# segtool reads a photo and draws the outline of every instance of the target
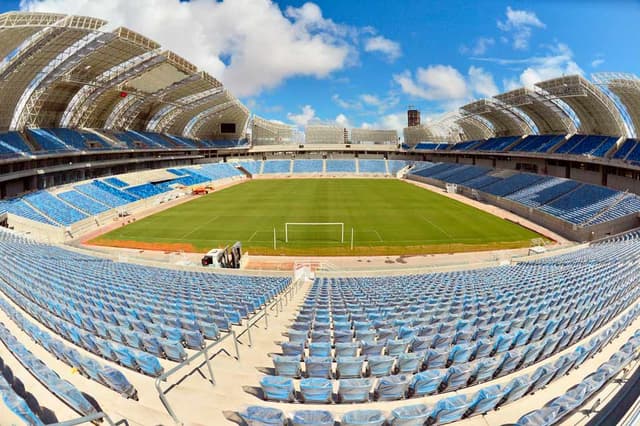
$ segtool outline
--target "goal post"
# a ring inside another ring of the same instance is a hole
[[[286,222],[285,225],[285,242],[289,243],[289,228],[298,226],[302,227],[303,226],[327,226],[340,227],[340,242],[344,243],[344,222]]]

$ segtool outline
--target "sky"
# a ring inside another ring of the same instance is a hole
[[[640,54],[638,28],[640,21],[640,0],[435,1],[421,0],[318,0],[314,2],[253,0],[0,0],[0,11],[19,10],[58,12],[100,17],[110,22],[109,28],[126,26],[161,43],[220,80],[258,116],[302,127],[312,122],[335,123],[349,127],[400,129],[406,126],[406,109],[410,104],[421,110],[424,123],[471,101],[562,75],[581,74],[588,78],[594,73],[612,71],[640,74]]]

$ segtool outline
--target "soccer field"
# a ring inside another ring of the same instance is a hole
[[[389,179],[291,179],[287,180],[254,180],[207,195],[140,220],[96,238],[91,243],[124,247],[153,248],[164,250],[204,251],[241,241],[245,250],[252,254],[325,255],[362,255],[434,253],[513,248],[530,246],[530,240],[540,236],[525,228],[444,196],[402,181]],[[293,225],[288,228],[288,242],[284,241],[286,222],[335,222],[344,224],[344,242],[340,225],[313,226]],[[353,233],[353,251],[350,245]],[[274,228],[276,246],[274,250]]]

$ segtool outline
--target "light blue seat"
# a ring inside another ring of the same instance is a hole
[[[276,408],[256,406],[249,406],[243,412],[238,413],[248,426],[285,426],[287,422],[287,419],[282,410]]]
[[[337,365],[336,370],[337,378],[358,378],[362,377],[363,366],[364,362],[364,357],[358,357],[342,356],[337,358]]]
[[[157,357],[147,353],[140,351],[134,351],[135,360],[137,365],[144,374],[154,377],[157,377],[163,374],[164,370],[159,361]]]
[[[287,330],[287,335],[289,339],[289,342],[294,343],[306,343],[308,337],[308,333],[307,331],[303,331],[291,329]]]
[[[335,356],[336,358],[344,356],[349,357],[353,357],[357,356],[359,344],[355,342],[335,342]]]
[[[381,355],[386,346],[386,342],[361,341],[361,355],[369,357],[372,356],[377,356]]]
[[[461,388],[466,387],[472,372],[471,365],[465,364],[463,365],[450,367],[444,377],[440,386],[441,391],[447,391],[456,390]]]
[[[504,353],[502,357],[500,358],[500,362],[497,371],[497,378],[511,373],[518,367],[522,360],[522,353],[521,349],[515,349]]]
[[[410,374],[418,372],[422,366],[424,357],[424,353],[404,353],[399,355],[396,361],[396,372],[402,374]]]
[[[543,388],[552,380],[556,373],[557,369],[550,365],[544,365],[539,367],[532,373],[531,378],[531,385],[528,391],[529,392],[533,393]]]
[[[448,355],[448,351],[439,351],[434,349],[430,349],[425,352],[424,361],[424,366],[428,369],[432,369],[445,368],[446,366]]]
[[[143,336],[142,340],[143,344],[144,350],[150,353],[160,357],[164,356],[164,355],[160,339],[156,337],[152,336]]]
[[[2,397],[2,401],[5,406],[10,411],[20,420],[22,421],[24,425],[35,426],[44,426],[44,423],[36,415],[25,401],[11,389],[9,385],[0,376],[0,394]],[[9,424],[14,424],[13,419],[5,419],[5,421],[12,422]]]
[[[108,366],[103,366],[99,373],[102,382],[104,383],[112,389],[124,396],[128,398],[137,399],[137,392],[133,385],[132,385],[120,371]]]
[[[526,374],[515,378],[503,387],[504,392],[504,396],[502,400],[498,405],[499,406],[515,401],[521,398],[528,390],[531,384],[530,378]]]
[[[171,361],[181,362],[187,359],[187,354],[184,348],[181,343],[165,339],[164,338],[161,342],[163,351],[168,359],[173,360]]]
[[[440,385],[445,375],[446,370],[431,369],[415,374],[413,377],[409,389],[411,395],[418,396],[430,395],[437,392]]]
[[[260,383],[262,390],[264,399],[269,400],[291,402],[295,399],[293,379],[287,377],[273,376],[265,376],[261,378]]]
[[[481,383],[492,379],[495,374],[500,363],[500,360],[496,358],[485,358],[474,362],[473,370],[471,376],[473,383]]]
[[[349,329],[334,329],[334,341],[336,345],[339,343],[349,343],[353,341],[353,332]]]
[[[321,410],[299,410],[294,412],[291,420],[292,426],[333,426],[335,422],[333,416],[329,411]]]
[[[447,365],[455,364],[458,364],[468,362],[475,348],[475,345],[470,343],[464,343],[462,344],[457,344],[452,347],[449,353]]]
[[[397,400],[405,398],[410,384],[410,378],[405,375],[394,375],[380,378],[377,383],[374,392],[375,400],[384,401]]]
[[[118,362],[122,365],[129,368],[137,370],[138,366],[135,360],[135,357],[130,349],[124,346],[120,345],[114,345],[114,353],[116,354]]]
[[[516,423],[517,426],[549,426],[553,425],[557,423],[558,415],[560,410],[559,407],[546,407],[546,406],[539,409],[530,412],[521,417]]]
[[[386,346],[386,351],[388,355],[396,357],[401,354],[406,353],[411,343],[411,339],[400,339],[398,340],[388,340]]]
[[[315,357],[331,357],[331,344],[327,342],[313,342],[309,344],[309,355]]]
[[[473,416],[479,414],[484,414],[494,409],[495,407],[500,401],[504,395],[504,393],[499,385],[492,385],[484,388],[479,391],[471,398],[471,402],[468,407],[467,416]]]
[[[283,356],[297,356],[299,360],[303,359],[304,355],[304,344],[300,343],[282,342],[281,345]]]
[[[365,402],[369,401],[369,393],[373,382],[369,379],[341,379],[339,381],[338,398],[340,402],[349,403]]]
[[[356,410],[345,413],[342,417],[340,422],[341,426],[382,426],[385,424],[386,420],[382,412],[378,410]]]
[[[220,337],[220,332],[219,328],[215,323],[211,322],[207,322],[199,321],[198,323],[201,331],[203,335],[206,339],[213,340],[218,340]]]
[[[469,403],[464,395],[457,395],[438,401],[433,409],[430,417],[435,420],[439,424],[444,424],[454,422],[460,420],[467,410],[469,406]]]
[[[183,335],[184,337],[185,345],[189,348],[197,350],[203,349],[205,345],[204,337],[199,330],[194,331],[184,331]]]
[[[367,375],[377,377],[387,376],[391,374],[395,361],[393,357],[382,355],[372,356],[367,357]]]
[[[300,381],[300,390],[303,402],[312,403],[330,403],[332,399],[333,386],[331,380],[320,378],[305,378]]]
[[[432,410],[424,404],[416,404],[414,405],[405,406],[394,408],[391,412],[391,417],[389,421],[392,426],[421,426],[426,424]]]
[[[332,378],[332,357],[322,357],[310,356],[305,359],[305,368],[306,376],[309,377]]]
[[[295,355],[293,356],[285,356],[273,355],[272,358],[274,364],[275,370],[276,375],[281,376],[298,378],[297,377],[301,377],[300,357]]]

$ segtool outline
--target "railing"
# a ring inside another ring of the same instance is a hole
[[[84,424],[91,422],[95,422],[99,420],[104,420],[110,426],[116,426],[120,424],[126,424],[126,420],[122,420],[116,423],[115,424],[107,414],[103,412],[98,413],[89,415],[81,417],[76,419],[55,423],[54,423],[49,426],[72,426]]]
[[[275,313],[274,317],[278,317],[279,315],[288,304],[299,289],[302,282],[303,281],[294,279],[288,287],[273,300],[270,304],[266,304],[260,311],[246,321],[245,329],[237,335],[237,340],[246,333],[249,341],[248,346],[252,348],[252,341],[251,328],[257,325],[258,321],[264,318],[265,324],[265,329],[268,329],[268,319],[271,311],[275,309]]]
[[[190,364],[202,355],[206,363],[211,385],[215,386],[216,383],[211,364],[211,360],[209,356],[209,350],[218,345],[231,336],[233,339],[236,355],[236,359],[240,360],[240,356],[235,331],[231,330],[227,335],[207,345],[200,351],[185,360],[181,363],[167,371],[157,378],[154,383],[160,399],[165,408],[176,424],[183,424],[181,422],[172,408],[161,386],[162,382],[167,380],[167,378]],[[64,425],[68,426],[72,425]]]

